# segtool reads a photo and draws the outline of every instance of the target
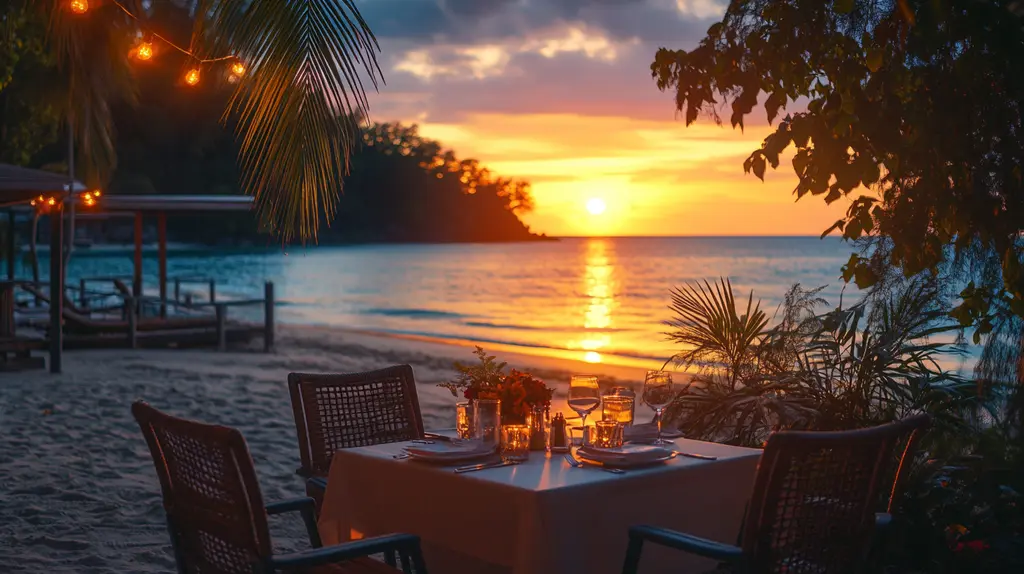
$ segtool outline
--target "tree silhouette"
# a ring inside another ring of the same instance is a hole
[[[651,67],[660,89],[674,91],[676,106],[689,125],[704,113],[719,122],[728,105],[730,125],[741,128],[761,97],[769,121],[774,121],[786,106],[796,104],[744,164],[744,169],[763,179],[767,167],[778,168],[783,151],[795,147],[792,168],[800,179],[794,192],[798,198],[815,195],[830,203],[846,197],[850,202],[846,216],[825,232],[839,231],[846,239],[874,238],[866,255],[852,255],[843,276],[863,287],[872,285],[886,266],[896,266],[908,276],[958,267],[977,278],[962,294],[962,304],[953,312],[963,325],[975,324],[977,337],[990,331],[1000,316],[1024,317],[1024,247],[1019,239],[1024,221],[1024,134],[1020,117],[1024,93],[1024,26],[1020,3],[934,0],[732,0],[722,21],[713,25],[697,47],[689,51],[660,48]]]

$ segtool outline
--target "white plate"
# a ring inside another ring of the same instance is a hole
[[[410,459],[435,463],[458,463],[482,459],[493,455],[497,448],[492,447],[485,447],[481,444],[453,443],[438,443],[422,445],[418,444],[407,446],[406,450]]]
[[[662,462],[668,460],[674,456],[672,451],[661,446],[625,444],[621,447],[613,449],[599,449],[591,447],[584,447],[578,450],[576,455],[586,460],[612,467],[619,467],[623,468],[641,466]]]

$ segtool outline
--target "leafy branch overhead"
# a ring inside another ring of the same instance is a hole
[[[1019,70],[1024,69],[1024,19],[1013,3],[960,0],[732,0],[721,22],[710,27],[705,38],[691,51],[660,48],[650,69],[660,89],[675,93],[675,104],[689,125],[705,114],[720,123],[725,112],[731,125],[742,129],[760,101],[775,129],[743,163],[745,171],[763,179],[768,168],[778,169],[785,151],[792,149],[792,168],[798,178],[796,197],[817,196],[829,204],[844,198],[850,203],[846,215],[824,233],[839,232],[847,239],[886,238],[873,253],[853,259],[843,274],[864,288],[878,279],[872,265],[896,265],[909,276],[924,271],[936,272],[953,259],[979,249],[1001,262],[1002,279],[966,293],[959,317],[964,324],[982,320],[998,305],[1024,317],[1024,273],[1020,272],[1024,251],[1018,239],[1024,224],[1024,132],[1021,124],[1024,89]]]
[[[384,81],[376,59],[380,46],[352,0],[171,0],[196,15],[191,42],[183,41],[198,59],[235,54],[248,70],[238,80],[224,114],[225,123],[233,129],[240,144],[239,159],[243,191],[255,197],[260,216],[284,241],[316,239],[320,219],[333,217],[350,156],[360,141],[357,118],[365,117],[368,105],[365,90]],[[98,3],[85,14],[71,15],[62,0],[36,0],[50,15],[54,50],[71,75],[70,93],[82,156],[90,158],[101,178],[109,175],[114,166],[110,103],[133,93],[128,56],[138,28],[137,23],[113,3]],[[159,22],[148,22],[160,5],[131,0],[121,2],[142,21],[159,29]]]

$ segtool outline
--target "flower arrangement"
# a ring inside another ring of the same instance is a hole
[[[496,361],[496,357],[488,355],[479,345],[474,353],[481,361],[469,365],[458,362],[453,365],[459,374],[454,381],[446,382],[438,385],[451,391],[453,396],[461,395],[468,400],[483,399],[497,399],[502,401],[502,420],[525,420],[535,407],[549,407],[554,390],[547,387],[544,382],[527,373],[512,368],[506,375],[505,370],[507,363]]]

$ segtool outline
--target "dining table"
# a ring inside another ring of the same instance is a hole
[[[561,453],[534,451],[524,463],[464,473],[453,472],[456,465],[433,464],[404,457],[405,442],[344,449],[334,454],[318,523],[324,544],[398,532],[419,535],[429,571],[452,574],[517,574],[609,574],[621,572],[628,541],[628,527],[643,524],[663,527],[735,545],[762,451],[680,438],[667,447],[681,453],[699,454],[715,460],[677,456],[656,464],[612,474],[597,466],[574,467]],[[702,572],[715,568],[714,561],[647,543],[640,564],[640,574]]]

